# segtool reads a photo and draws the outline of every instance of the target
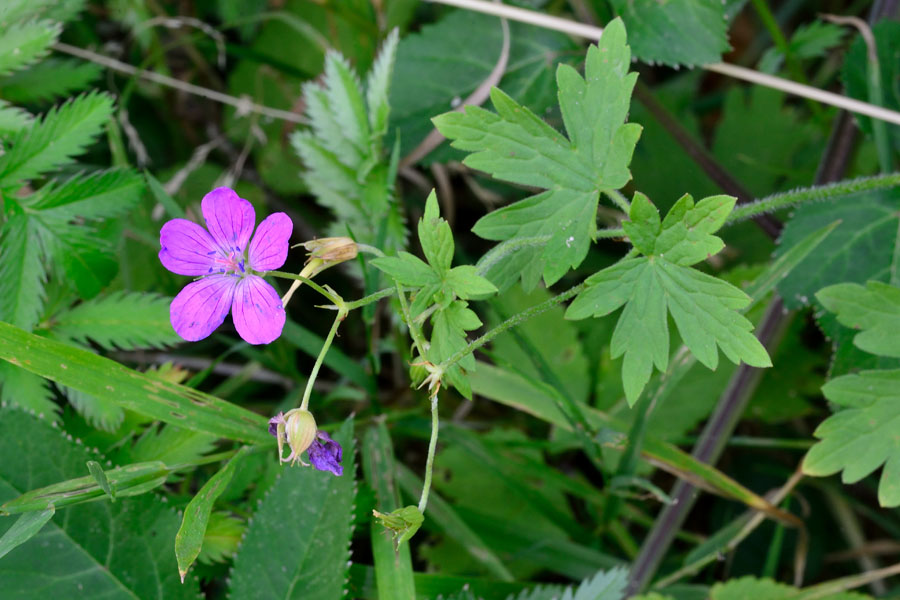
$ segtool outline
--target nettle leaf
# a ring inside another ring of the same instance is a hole
[[[104,500],[58,509],[52,520],[33,538],[9,552],[0,562],[0,584],[4,597],[20,599],[79,598],[89,591],[91,597],[128,600],[136,598],[163,600],[197,598],[200,589],[195,578],[180,584],[171,544],[178,526],[178,516],[152,493],[132,498],[119,498],[114,504]],[[28,460],[0,460],[0,502],[4,502],[32,489],[87,475],[86,461],[97,459],[85,447],[65,438],[63,432],[19,411],[7,409],[0,411],[0,456],[26,456]],[[0,517],[0,534],[16,521],[11,517]]]
[[[837,221],[841,222],[830,235],[827,244],[801,262],[778,286],[778,291],[788,308],[794,309],[809,305],[816,292],[829,285],[845,282],[863,283],[869,280],[888,280],[892,270],[900,269],[900,265],[894,265],[900,227],[900,188],[882,192],[854,195],[832,201],[806,204],[798,208],[783,230],[776,252],[776,257],[783,255],[814,231]]]
[[[0,363],[0,401],[3,405],[18,406],[53,422],[59,421],[59,407],[54,400],[54,394],[47,380],[9,363]]]
[[[490,93],[496,114],[477,107],[467,107],[465,113],[453,112],[438,116],[433,121],[440,132],[452,140],[454,147],[471,152],[463,161],[469,166],[489,173],[496,178],[523,185],[545,188],[544,192],[490,213],[478,221],[472,231],[484,238],[498,241],[546,235],[546,244],[527,249],[528,257],[541,262],[543,278],[548,285],[556,282],[571,268],[577,267],[585,257],[596,228],[596,212],[601,191],[622,188],[631,178],[628,166],[641,130],[639,125],[625,123],[637,74],[628,72],[631,56],[621,20],[614,20],[607,27],[598,45],[588,49],[584,79],[569,65],[559,65],[557,72],[560,105],[568,139],[548,125],[527,108],[496,88]],[[533,287],[537,281],[523,281],[527,287]]]
[[[107,350],[121,349],[128,350],[159,348],[178,343],[180,339],[170,325],[169,312],[170,298],[148,293],[121,291],[87,301],[57,313],[52,319],[51,327],[53,336],[83,344],[94,343]]]
[[[53,108],[41,119],[11,138],[10,147],[0,158],[0,187],[7,189],[18,187],[23,181],[71,163],[73,157],[81,153],[102,130],[103,125],[110,118],[113,108],[112,98],[107,94],[92,92],[77,97],[58,107]]]
[[[307,467],[282,467],[281,474],[264,499],[249,524],[246,535],[236,556],[230,576],[229,597],[242,600],[277,599],[329,600],[342,597],[347,576],[349,545],[353,527],[352,513],[356,493],[355,472],[355,445],[353,437],[353,420],[347,420],[333,437],[344,449],[344,474],[339,477]]]
[[[864,286],[851,283],[839,284],[825,288],[817,293],[816,297],[828,311],[836,313],[839,324],[862,331],[855,336],[853,342],[858,348],[873,354],[891,357],[900,357],[900,340],[896,335],[900,328],[900,289],[878,281],[870,281]]]
[[[734,205],[734,198],[723,196],[708,197],[695,205],[689,195],[685,196],[674,205],[662,222],[655,208],[644,195],[636,194],[630,213],[630,221],[622,224],[639,251],[647,256],[624,260],[589,277],[586,281],[588,287],[576,297],[566,312],[567,319],[605,316],[625,305],[612,336],[610,351],[612,358],[624,357],[622,372],[626,398],[630,406],[635,403],[651,375],[654,366],[663,373],[668,368],[669,338],[667,314],[671,314],[685,344],[701,363],[714,371],[718,365],[718,348],[735,364],[741,361],[756,367],[771,367],[771,361],[765,349],[752,333],[752,323],[737,312],[750,304],[751,298],[731,284],[688,267],[724,247],[722,241],[712,234],[723,224]]]
[[[720,61],[722,53],[730,49],[727,36],[728,23],[726,18],[724,3],[720,0],[669,0],[662,2],[655,0],[611,0],[616,13],[625,21],[636,57],[645,62],[666,64],[671,66],[684,65],[692,66]]]
[[[60,389],[74,408],[91,426],[110,432],[116,431],[125,419],[125,411],[113,401],[88,394],[59,384]],[[37,377],[22,369],[16,368],[20,371],[32,377]]]

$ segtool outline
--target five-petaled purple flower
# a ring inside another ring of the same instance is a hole
[[[280,462],[299,463],[306,466],[301,457],[302,452],[307,451],[311,465],[321,471],[328,471],[337,476],[342,475],[343,469],[341,465],[342,455],[342,447],[325,432],[318,429],[314,418],[310,412],[301,408],[278,414],[269,421],[269,433],[277,437],[279,457]],[[283,457],[283,443],[289,444],[291,452],[287,458]]]
[[[255,223],[255,213],[252,205],[229,188],[219,187],[206,194],[202,200],[201,209],[209,232],[196,223],[183,219],[174,219],[164,225],[160,233],[160,259],[165,268],[177,274],[202,278],[189,284],[176,296],[170,307],[171,324],[178,335],[188,341],[197,341],[207,337],[222,324],[230,309],[237,333],[250,344],[268,344],[280,336],[286,317],[280,297],[274,288],[253,272],[277,269],[285,263],[293,224],[285,213],[273,213],[262,222],[251,239]]]

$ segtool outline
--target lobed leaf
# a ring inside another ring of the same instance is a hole
[[[595,216],[601,191],[619,189],[631,178],[628,166],[641,130],[638,125],[625,123],[636,75],[628,72],[630,54],[621,20],[614,20],[607,27],[598,45],[588,49],[584,78],[566,64],[557,68],[560,107],[569,138],[564,137],[527,109],[496,88],[490,94],[497,114],[475,107],[468,107],[464,113],[453,112],[438,116],[433,121],[440,132],[452,140],[454,147],[471,152],[464,161],[470,167],[488,172],[496,178],[528,186],[548,188],[543,192],[493,212],[482,218],[472,230],[479,236],[498,241],[545,235],[550,236],[540,254],[533,251],[529,254],[541,262],[544,281],[549,285],[559,280],[570,268],[577,267],[585,257],[596,227]],[[525,281],[526,286],[533,287],[537,281]]]
[[[900,342],[896,335],[900,328],[900,288],[877,281],[870,281],[864,286],[852,283],[846,283],[830,286],[819,291],[815,296],[829,312],[836,313],[838,321],[843,325],[861,331],[853,338],[853,343],[862,350],[874,354],[891,357],[900,357]]]

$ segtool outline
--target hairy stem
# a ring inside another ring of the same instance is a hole
[[[491,341],[500,334],[552,308],[573,297],[586,288],[586,283],[583,282],[542,303],[541,303],[511,317],[476,339],[441,363],[438,367],[445,371],[460,360]]]
[[[853,179],[822,186],[814,186],[772,195],[757,201],[736,207],[727,220],[725,224],[733,224],[766,213],[785,208],[806,202],[826,200],[863,192],[886,189],[900,185],[900,172],[891,174]]]

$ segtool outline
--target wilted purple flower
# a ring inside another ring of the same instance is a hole
[[[204,196],[200,206],[209,232],[196,223],[183,219],[175,219],[166,223],[161,229],[159,257],[164,267],[177,274],[202,278],[189,284],[176,296],[170,307],[171,322],[176,333],[189,342],[207,338],[224,320],[230,309],[237,333],[250,344],[267,344],[280,337],[286,317],[280,297],[274,288],[253,272],[280,268],[286,260],[292,228],[291,219],[285,213],[274,213],[261,222],[251,240],[255,222],[255,212],[251,204],[226,187],[218,187]]]
[[[343,470],[340,464],[342,457],[342,449],[339,443],[333,440],[326,432],[318,430],[313,415],[305,409],[294,409],[285,413],[281,413],[270,419],[268,430],[270,434],[275,436],[278,442],[279,462],[299,463],[304,466],[309,466],[300,459],[303,452],[307,451],[312,466],[321,471],[328,471],[338,476],[342,475]],[[290,445],[291,453],[287,458],[283,457],[283,443]]]

